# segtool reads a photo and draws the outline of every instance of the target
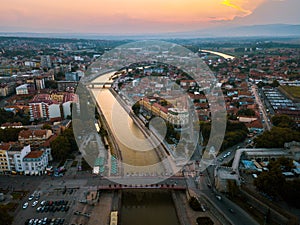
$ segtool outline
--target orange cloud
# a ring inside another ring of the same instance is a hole
[[[222,4],[233,8],[239,11],[244,13],[245,15],[246,16],[251,14],[252,12],[252,11],[245,9],[240,6],[233,3],[232,2],[231,0],[223,0]]]
[[[37,1],[35,0],[10,0],[1,3],[0,14],[0,26],[19,26],[37,28],[41,27],[45,29],[67,29],[76,31],[80,29],[92,32],[100,30],[99,32],[112,30],[117,28],[130,30],[134,27],[148,29],[156,30],[156,27],[165,30],[170,31],[177,27],[177,30],[200,28],[204,26],[209,26],[209,21],[228,20],[232,20],[238,16],[247,16],[265,0],[162,0],[70,0],[62,0],[64,1],[50,0]]]

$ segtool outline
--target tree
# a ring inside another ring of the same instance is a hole
[[[215,223],[208,217],[198,217],[196,220],[197,224],[200,225],[212,225]]]
[[[138,102],[136,102],[132,107],[133,112],[137,115],[139,114],[140,110],[140,103]]]
[[[237,196],[236,195],[238,192],[238,188],[235,180],[228,180],[227,182],[228,188],[228,192],[231,197]]]
[[[0,216],[1,220],[0,221],[0,225],[11,225],[13,221],[13,217],[12,216],[8,214],[7,210],[2,208],[1,206],[0,209]]]
[[[63,80],[65,78],[65,74],[63,72],[59,71],[56,75],[56,77],[55,75],[56,80]]]
[[[70,143],[71,151],[71,152],[78,151],[78,148],[76,140],[74,135],[73,130],[72,128],[69,128],[65,130],[62,134],[63,136],[67,138],[68,142]]]
[[[202,210],[201,205],[197,198],[193,196],[193,197],[190,198],[189,203],[190,207],[195,211],[200,211]]]
[[[269,170],[268,172],[263,172],[259,175],[257,179],[254,180],[254,184],[257,188],[257,189],[274,197],[283,196],[284,196],[286,191],[283,190],[285,190],[286,182],[284,175],[281,173],[284,171],[289,171],[293,168],[293,164],[292,160],[287,158],[281,157],[275,161],[271,161],[268,166]]]
[[[261,135],[254,139],[254,142],[257,148],[280,148],[284,147],[284,143],[294,141],[300,141],[300,133],[289,128],[285,128],[279,127],[274,126],[270,131],[266,131]]]
[[[0,129],[0,142],[4,142],[17,141],[18,139],[19,132],[25,129],[19,128],[7,128],[5,129]]]
[[[271,121],[274,126],[286,128],[296,128],[297,126],[295,122],[292,118],[287,115],[281,114],[280,114],[273,116],[271,119]]]
[[[55,160],[60,161],[66,160],[71,150],[71,146],[67,138],[61,135],[59,135],[56,139],[52,141],[50,145],[51,147],[51,151],[52,155]]]
[[[276,87],[280,86],[280,83],[276,80],[274,80],[271,85],[272,87]]]
[[[263,172],[254,180],[254,184],[257,188],[257,189],[274,197],[280,196],[280,193],[283,187],[285,182],[285,178],[282,174],[282,172],[279,167],[275,167],[273,168],[267,172]]]
[[[293,206],[299,209],[300,207],[300,201],[299,203],[300,195],[300,180],[295,180],[291,181],[286,181],[286,182],[282,191],[283,192],[282,195],[283,199]]]
[[[242,116],[255,116],[255,111],[251,109],[240,109],[237,113],[237,115]]]
[[[58,85],[57,86],[57,81],[53,80],[46,80],[45,83],[45,87],[51,89],[57,89]]]
[[[51,125],[50,125],[46,123],[44,124],[43,125],[41,129],[46,130],[52,130],[52,129]]]

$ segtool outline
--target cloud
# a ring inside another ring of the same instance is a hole
[[[232,0],[222,0],[224,1],[220,4],[222,4],[235,9],[239,11],[244,13],[245,15],[243,16],[247,16],[251,14],[253,12],[249,10],[247,10],[245,9],[240,6],[235,4],[230,1]]]

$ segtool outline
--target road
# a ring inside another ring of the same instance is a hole
[[[52,193],[52,199],[55,195],[55,199],[61,199],[66,197],[56,193],[54,190],[61,189],[65,186],[68,188],[79,188],[78,190],[81,194],[89,188],[99,186],[108,186],[109,184],[113,185],[114,183],[110,180],[91,175],[90,173],[81,172],[74,176],[67,176],[55,178],[49,177],[48,176],[42,177],[17,176],[11,177],[1,177],[0,183],[0,187],[14,188],[16,190],[22,190],[26,189],[30,191],[28,195],[36,191],[40,191],[42,200],[51,198],[48,193]],[[212,210],[219,211],[218,215],[224,214],[225,219],[226,218],[234,224],[246,224],[244,225],[256,224],[250,216],[245,212],[225,197],[224,195],[220,202],[215,196],[216,194],[206,185],[209,181],[208,176],[205,171],[205,175],[200,177],[200,185],[197,189],[193,178],[189,177],[187,180],[183,177],[172,177],[160,183],[165,184],[172,185],[179,187],[185,187],[186,185],[200,196],[204,196],[213,206]],[[17,210],[15,215],[20,215],[18,222],[23,221],[27,218],[30,218],[30,213],[33,213],[31,205],[28,210],[22,210],[21,207],[25,200],[23,200]],[[133,183],[150,183],[144,180],[150,180],[155,181],[155,177],[128,177],[127,180],[133,180]],[[71,202],[75,196],[73,195],[67,195],[67,199]],[[230,213],[229,208],[234,210],[235,213]],[[43,214],[39,215],[34,215],[42,218]],[[62,217],[63,215],[59,213],[57,216]],[[68,221],[72,216],[68,215]],[[126,179],[125,177],[120,179]],[[10,183],[12,185],[6,185]],[[117,183],[118,179],[115,180]]]
[[[237,205],[224,196],[223,194],[219,193],[208,185],[210,182],[209,176],[206,170],[201,177],[200,175],[200,181],[197,189],[196,187],[193,180],[190,178],[187,180],[189,188],[191,189],[200,196],[205,196],[206,200],[208,200],[218,211],[223,213],[224,217],[233,224],[254,225],[258,224],[250,215]],[[221,196],[221,200],[220,200],[215,196]],[[229,211],[229,209],[233,209],[233,212]]]
[[[258,105],[262,116],[264,121],[264,127],[268,130],[270,130],[272,126],[270,122],[269,121],[266,110],[259,96],[258,91],[258,87],[255,85],[252,86],[252,91],[255,97],[255,99]]]

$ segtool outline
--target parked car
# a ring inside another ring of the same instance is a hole
[[[38,203],[38,201],[35,201],[32,203],[32,207],[35,207]]]
[[[43,206],[47,203],[46,202],[44,199],[43,201],[41,201],[40,205]]]
[[[28,207],[29,203],[27,202],[24,203],[22,208],[25,209]]]
[[[40,196],[40,194],[37,194],[35,197],[36,200],[39,200]]]
[[[29,201],[33,200],[34,196],[33,194],[31,195],[30,195],[28,199]]]

